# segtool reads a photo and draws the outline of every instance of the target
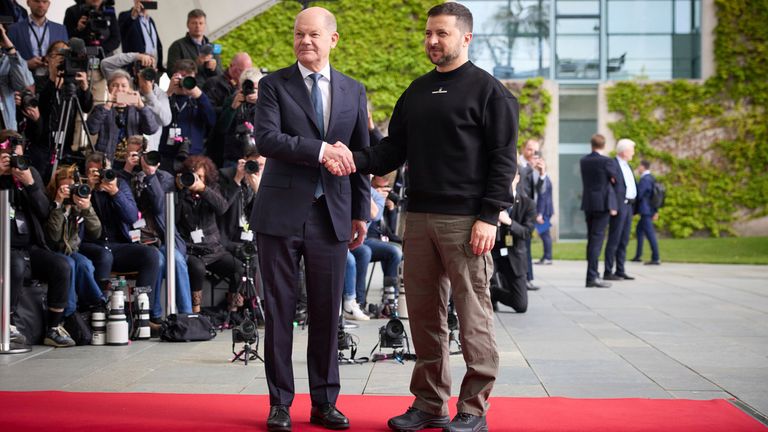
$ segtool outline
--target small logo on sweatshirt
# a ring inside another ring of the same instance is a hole
[[[432,94],[443,94],[448,92],[441,87],[437,90],[432,92]]]

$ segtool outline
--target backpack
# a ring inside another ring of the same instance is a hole
[[[666,195],[666,189],[664,185],[658,181],[654,181],[652,190],[652,194],[650,200],[650,205],[655,209],[659,209],[663,207],[665,203]]]

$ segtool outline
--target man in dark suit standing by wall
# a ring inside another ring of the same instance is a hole
[[[583,187],[581,208],[585,212],[588,238],[587,245],[587,251],[588,267],[585,287],[607,288],[612,285],[599,278],[598,265],[600,253],[605,236],[605,230],[609,222],[609,217],[617,214],[616,196],[614,190],[617,174],[613,166],[611,159],[598,153],[605,148],[605,138],[599,134],[594,134],[591,139],[592,152],[580,159],[580,167]]]
[[[156,68],[163,72],[163,47],[154,21],[139,0],[134,0],[134,5],[130,10],[121,12],[118,17],[118,22],[120,31],[122,52],[126,53],[130,53],[134,52],[148,54],[156,59]]]
[[[634,262],[642,262],[644,237],[647,236],[652,250],[651,261],[647,262],[648,265],[660,265],[660,260],[659,251],[653,221],[658,220],[658,209],[654,208],[651,202],[654,185],[656,181],[650,170],[651,165],[649,161],[643,159],[638,170],[640,177],[638,188],[637,203],[636,207],[640,217],[636,230],[637,244],[636,254],[632,260]]]
[[[610,160],[617,175],[614,190],[616,195],[617,211],[616,215],[611,216],[609,224],[609,233],[605,251],[605,265],[603,279],[617,281],[635,279],[626,273],[625,268],[626,250],[630,234],[635,202],[637,195],[637,188],[633,172],[629,164],[634,154],[635,145],[634,141],[627,139],[620,139],[616,145],[617,157]]]
[[[293,372],[290,365],[293,327],[298,291],[297,282],[299,258],[304,257],[309,314],[311,318],[308,347],[309,388],[312,402],[311,421],[331,429],[347,429],[350,422],[335,406],[340,387],[338,367],[337,331],[347,250],[356,248],[363,242],[370,211],[370,184],[366,176],[352,172],[354,166],[350,149],[361,150],[368,147],[369,140],[365,90],[361,84],[330,67],[329,54],[339,40],[334,16],[324,8],[312,7],[297,14],[294,27],[294,50],[298,63],[268,75],[260,81],[255,137],[260,151],[267,159],[252,217],[257,239],[266,302],[265,361],[271,408],[267,426],[270,431],[291,430],[289,410],[294,396]],[[336,161],[344,168],[344,176],[334,177],[320,163],[324,161]]]

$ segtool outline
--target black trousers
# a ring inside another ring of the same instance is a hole
[[[491,280],[491,300],[494,302],[499,302],[514,309],[517,313],[523,313],[527,311],[528,301],[527,287],[526,283],[527,279],[526,274],[516,275],[508,259],[514,259],[527,260],[527,257],[500,257],[494,256],[494,274]]]
[[[610,217],[608,237],[606,244],[605,253],[604,274],[616,273],[619,274],[625,274],[626,249],[629,241],[633,214],[633,205],[631,204],[622,202],[619,206],[617,215]]]
[[[44,282],[48,285],[47,302],[49,308],[63,308],[67,305],[69,284],[71,279],[71,267],[64,256],[34,245],[25,250],[12,249],[10,254],[11,268],[11,305],[15,306],[18,300],[17,296],[23,284],[25,277],[30,277]]]
[[[136,283],[137,287],[155,286],[160,268],[160,253],[155,247],[140,244],[111,242],[104,245],[93,243],[82,243],[79,252],[89,258],[94,264],[94,276],[97,281],[109,279],[111,271],[124,272],[138,272]]]
[[[588,283],[599,278],[598,266],[600,254],[605,237],[605,231],[609,222],[610,214],[607,210],[603,212],[585,212],[586,217],[588,238],[587,245],[587,253],[588,267],[586,281]]]
[[[229,278],[230,285],[229,292],[236,292],[239,286],[243,272],[243,263],[228,252],[226,252],[222,257],[206,266],[202,258],[192,255],[187,255],[187,260],[191,291],[202,291],[205,278],[205,273],[206,269],[223,278]]]
[[[336,402],[340,388],[338,365],[338,345],[337,334],[347,250],[347,243],[338,241],[334,232],[325,200],[321,200],[312,207],[301,234],[287,237],[277,237],[257,232],[257,243],[264,287],[266,309],[265,330],[265,366],[271,405],[291,405],[294,397],[294,377],[291,364],[293,339],[293,319],[295,315],[298,293],[297,278],[300,257],[304,257],[309,320],[307,359],[310,394],[313,405]]]

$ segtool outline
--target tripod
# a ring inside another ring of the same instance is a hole
[[[84,113],[76,94],[76,84],[74,81],[74,76],[65,76],[60,96],[61,98],[59,106],[59,118],[56,131],[54,134],[54,146],[55,150],[53,160],[52,173],[55,173],[59,163],[63,157],[66,138],[72,116],[73,105],[75,107],[85,133],[88,145],[88,150],[93,151],[94,147],[90,137],[90,132],[87,126]]]
[[[252,266],[252,262],[256,254],[248,250],[243,252],[242,248],[248,247],[248,243],[241,248],[241,255],[244,260],[243,264],[244,272],[239,286],[237,292],[241,294],[246,300],[243,310],[243,321],[237,326],[232,329],[233,342],[232,346],[232,350],[234,357],[231,362],[238,360],[242,361],[247,365],[249,360],[253,360],[257,359],[264,363],[264,359],[258,354],[258,344],[259,340],[258,329],[256,322],[265,320],[261,301],[256,290],[253,274]],[[242,349],[239,352],[235,352],[235,345],[237,341],[245,342]],[[229,325],[232,312],[228,311],[227,318],[224,325]],[[255,344],[255,349],[250,346]]]

